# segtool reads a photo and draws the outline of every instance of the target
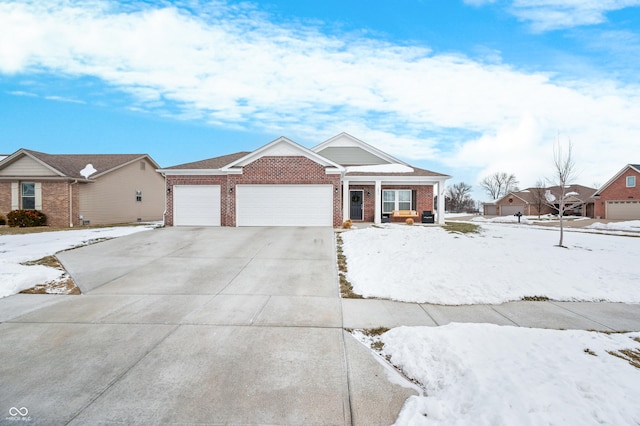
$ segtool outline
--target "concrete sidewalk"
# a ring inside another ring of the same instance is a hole
[[[522,301],[510,302],[498,305],[462,305],[456,306],[409,303],[372,299],[342,299],[343,311],[343,323],[345,328],[365,328],[409,326],[441,326],[452,322],[471,323],[489,323],[499,325],[536,328],[593,330],[608,332],[640,331],[640,304],[572,302],[538,301]]]

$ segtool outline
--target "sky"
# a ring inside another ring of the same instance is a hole
[[[596,187],[605,183],[627,164],[640,162],[640,0],[325,0],[321,2],[285,0],[247,1],[181,1],[41,0],[0,1],[0,154],[10,154],[22,148],[52,153],[147,153],[163,167],[259,148],[282,135],[310,148],[344,131],[412,165],[453,176],[449,185],[462,181],[472,186],[475,200],[489,200],[478,184],[482,178],[495,172],[515,173],[522,189],[553,175],[554,146],[572,144],[579,184]]]

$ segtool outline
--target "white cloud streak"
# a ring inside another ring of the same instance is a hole
[[[416,160],[435,158],[450,169],[438,170],[451,174],[466,168],[482,173],[503,170],[514,171],[522,182],[539,177],[558,132],[573,139],[578,160],[589,170],[590,179],[604,181],[624,164],[640,159],[640,89],[603,81],[574,80],[563,84],[548,74],[522,72],[507,65],[485,64],[463,56],[435,54],[425,47],[399,46],[378,40],[346,35],[326,35],[312,26],[274,23],[254,9],[220,3],[157,7],[135,5],[126,10],[106,1],[78,2],[71,1],[0,3],[0,29],[10,37],[0,37],[0,73],[20,75],[51,74],[72,77],[95,77],[136,100],[130,108],[165,114],[168,110],[182,119],[199,119],[228,128],[251,128],[284,134],[302,141],[317,142],[345,130],[400,157]],[[532,10],[546,2],[518,0],[513,5]],[[610,7],[622,3],[609,1]]]
[[[605,13],[630,7],[640,6],[640,0],[514,0],[509,9],[512,14],[521,20],[530,22],[533,30],[541,32],[560,29],[570,28],[578,26],[599,24],[606,21]]]

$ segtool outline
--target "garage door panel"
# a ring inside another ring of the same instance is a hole
[[[618,220],[636,220],[640,219],[640,201],[636,200],[627,200],[623,201],[607,201],[607,219]]]
[[[501,206],[500,209],[501,216],[505,216],[514,215],[520,211],[523,215],[525,211],[524,206],[525,205],[509,205],[505,206]]]
[[[173,190],[174,226],[220,226],[220,215],[221,211],[220,194],[220,185],[176,185]]]
[[[237,226],[333,226],[333,185],[238,185],[236,191]]]

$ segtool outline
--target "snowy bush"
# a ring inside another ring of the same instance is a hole
[[[9,226],[14,227],[26,227],[45,226],[47,218],[43,212],[35,210],[12,210],[7,216]]]

